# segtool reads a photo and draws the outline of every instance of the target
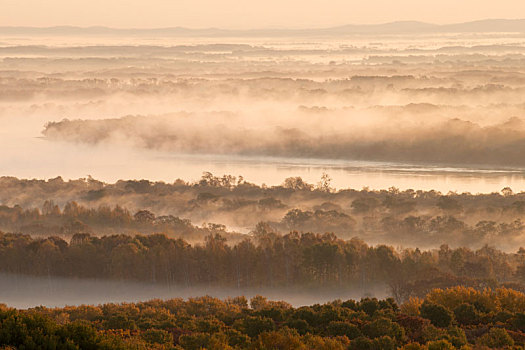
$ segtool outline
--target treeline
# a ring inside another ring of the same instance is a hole
[[[260,222],[268,222],[276,232],[286,233],[293,230],[304,232],[332,232],[345,239],[357,237],[369,242],[379,242],[387,244],[429,248],[446,244],[479,248],[486,244],[506,250],[513,250],[521,244],[525,228],[522,221],[525,216],[525,193],[515,193],[509,188],[502,189],[501,193],[482,194],[456,193],[443,194],[435,191],[400,190],[393,188],[378,191],[347,189],[336,190],[332,188],[329,176],[325,176],[316,184],[310,184],[298,177],[286,179],[281,186],[259,186],[246,182],[243,178],[226,175],[219,177],[206,172],[198,182],[190,183],[179,180],[171,183],[129,180],[108,184],[90,178],[67,181],[57,178],[49,180],[22,180],[6,177],[0,178],[0,219],[0,230],[11,232],[46,235],[68,235],[93,232],[101,234],[127,233],[132,234],[162,232],[174,237],[202,240],[209,232],[193,225],[204,223],[215,223],[214,229],[224,226],[245,232],[251,231]],[[220,232],[232,240],[236,234]]]
[[[52,201],[45,201],[41,209],[37,208],[25,209],[17,205],[12,207],[6,206],[0,206],[0,227],[7,231],[40,236],[48,236],[53,235],[70,237],[76,234],[94,233],[103,234],[134,234],[138,233],[147,234],[161,232],[169,236],[181,237],[187,240],[201,240],[207,235],[219,233],[223,236],[233,239],[240,237],[240,234],[227,231],[225,225],[210,223],[204,224],[200,227],[194,225],[187,219],[183,219],[170,215],[162,215],[158,216],[147,210],[140,210],[133,214],[126,209],[118,205],[111,207],[103,205],[96,208],[90,208],[80,205],[75,202],[68,202],[62,209]]]
[[[69,242],[55,236],[43,239],[17,234],[0,234],[0,272],[41,276],[53,276],[131,280],[157,283],[169,286],[216,286],[242,289],[256,287],[287,287],[316,289],[335,288],[342,290],[361,290],[363,294],[382,287],[401,302],[415,296],[424,296],[431,288],[461,285],[480,288],[504,285],[520,290],[525,290],[525,248],[515,253],[507,253],[487,247],[474,251],[464,248],[452,249],[444,244],[440,249],[424,251],[417,249],[397,250],[386,245],[370,246],[358,239],[342,240],[332,234],[292,233],[281,235],[271,231],[270,227],[260,224],[252,235],[233,245],[227,244],[227,240],[219,234],[206,235],[204,243],[191,245],[182,239],[172,239],[163,234],[141,235],[115,235],[98,237],[87,234],[75,234]]]
[[[243,297],[230,298],[224,301],[209,297],[150,301],[146,302],[58,308],[52,309],[41,307],[24,311],[0,307],[0,346],[33,349],[49,348],[60,349],[267,349],[387,350],[523,349],[525,345],[525,294],[504,288],[482,291],[460,287],[445,290],[435,289],[423,299],[412,299],[400,306],[392,299],[378,300],[374,298],[365,298],[360,301],[348,300],[295,308],[284,302],[270,301],[259,295],[249,301]]]

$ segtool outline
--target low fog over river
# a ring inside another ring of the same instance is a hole
[[[188,288],[181,286],[167,286],[134,282],[85,279],[72,279],[51,277],[47,278],[26,276],[0,273],[0,301],[8,306],[18,308],[29,308],[38,306],[55,307],[62,307],[68,305],[96,305],[104,303],[112,303],[145,301],[153,299],[187,298],[207,295],[223,299],[230,297],[243,296],[250,298],[256,295],[262,295],[272,300],[283,300],[295,306],[300,306],[326,302],[336,299],[359,299],[366,296],[374,296],[380,298],[387,296],[387,286],[365,287],[359,286],[338,290],[309,290],[265,288],[255,289],[230,289],[204,286]]]

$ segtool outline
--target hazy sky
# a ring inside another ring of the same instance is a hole
[[[170,26],[240,28],[283,27],[320,27],[354,23],[359,24],[384,22],[402,20],[417,20],[438,23],[449,23],[488,18],[525,18],[525,0],[336,0],[0,0],[0,26],[35,26],[76,25],[81,26],[100,25],[116,27],[163,27]]]

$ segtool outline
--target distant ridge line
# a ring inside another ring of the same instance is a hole
[[[451,33],[495,33],[499,32],[520,33],[525,33],[525,19],[487,19],[461,23],[441,25],[415,21],[399,21],[380,24],[360,25],[352,24],[326,28],[302,29],[252,29],[240,30],[213,28],[194,29],[182,27],[148,28],[114,28],[102,26],[79,27],[75,26],[29,27],[25,26],[0,26],[0,35],[21,35],[44,36],[48,35],[71,36],[146,36],[201,37],[260,37],[313,36],[326,36],[372,34]]]

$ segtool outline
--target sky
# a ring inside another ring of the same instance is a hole
[[[453,23],[490,18],[525,18],[525,1],[519,0],[334,0],[146,0],[0,0],[0,26],[47,26],[64,25],[87,26],[98,25],[123,28],[184,27],[194,28],[217,27],[229,29],[270,28],[304,28],[327,27],[348,24],[372,24],[403,20],[415,20],[441,24]]]

